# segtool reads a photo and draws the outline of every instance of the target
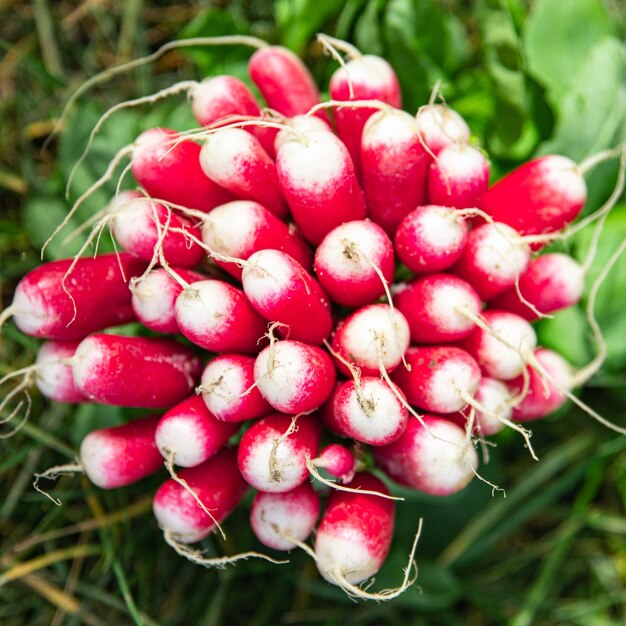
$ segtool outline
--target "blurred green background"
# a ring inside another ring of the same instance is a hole
[[[355,603],[321,580],[308,556],[293,552],[289,566],[249,561],[223,571],[209,571],[186,562],[164,545],[150,511],[151,496],[165,474],[111,493],[98,490],[81,477],[64,478],[51,488],[64,504],[58,508],[32,489],[32,473],[72,459],[83,436],[91,429],[116,424],[136,414],[132,410],[84,405],[77,409],[48,403],[35,394],[32,417],[15,436],[0,441],[0,625],[117,625],[319,624],[546,625],[610,626],[626,623],[626,440],[569,406],[534,427],[533,444],[541,460],[535,463],[513,432],[498,435],[483,474],[506,490],[506,498],[476,480],[459,495],[442,500],[403,491],[392,551],[373,589],[398,585],[418,518],[424,517],[424,531],[418,550],[419,578],[415,587],[388,604]],[[306,60],[323,91],[336,65],[314,41],[320,31],[354,42],[362,51],[385,56],[399,73],[406,109],[413,112],[427,101],[437,79],[447,102],[468,120],[477,143],[490,154],[494,179],[534,155],[557,152],[579,161],[626,139],[626,12],[620,0],[345,0],[248,0],[201,2],[7,0],[0,3],[0,276],[3,307],[9,304],[18,277],[39,263],[39,248],[68,209],[63,189],[90,131],[103,111],[120,101],[152,93],[179,80],[229,73],[245,79],[250,50],[239,46],[185,49],[167,54],[155,63],[106,82],[79,100],[61,134],[43,146],[69,95],[87,78],[108,67],[150,53],[170,39],[238,33],[254,35],[290,47]],[[621,258],[599,292],[596,312],[609,344],[609,359],[582,394],[583,399],[606,417],[626,427],[626,262]],[[161,124],[184,130],[194,125],[183,95],[119,113],[105,124],[72,187],[72,200],[99,177],[113,154],[145,128]],[[575,366],[589,361],[594,350],[582,305],[539,324],[540,342],[561,351]],[[32,363],[38,342],[21,335],[10,321],[0,335],[0,375]],[[258,548],[248,526],[246,505],[227,521],[228,542],[213,537],[203,544],[214,555]],[[622,199],[607,222],[589,284],[626,234],[626,205]],[[589,174],[588,213],[602,205],[615,185],[617,162],[602,163]],[[82,206],[73,226],[104,205],[115,189],[108,185]],[[560,247],[583,259],[592,233],[585,231]],[[61,245],[62,236],[48,250],[48,259],[69,256],[80,242]]]

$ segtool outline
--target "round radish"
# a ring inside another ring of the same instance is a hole
[[[72,358],[80,342],[79,340],[70,340],[68,341],[46,341],[38,349],[36,361],[36,365],[40,366],[46,364],[50,364],[36,370],[35,377],[36,386],[45,397],[58,402],[69,403],[80,403],[86,400],[82,393],[75,386],[71,364],[65,364],[60,361]]]
[[[445,147],[452,144],[465,144],[469,142],[470,136],[470,130],[467,124],[460,114],[445,105],[432,104],[421,107],[418,111],[416,117],[421,140],[428,149],[428,151],[436,156]]]
[[[353,479],[357,461],[353,453],[347,448],[339,444],[330,444],[321,450],[317,459],[313,459],[313,464],[324,469],[331,475],[340,479],[340,482],[345,483],[349,482]]]

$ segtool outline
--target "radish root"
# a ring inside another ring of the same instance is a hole
[[[33,485],[34,489],[45,496],[57,506],[61,506],[62,504],[61,500],[52,496],[39,486],[39,481],[43,479],[55,481],[61,476],[70,475],[77,473],[85,473],[83,465],[78,462],[77,463],[54,466],[43,472],[34,474],[35,478]]]

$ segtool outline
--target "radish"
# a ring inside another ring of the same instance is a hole
[[[396,251],[399,259],[411,270],[416,273],[439,272],[450,268],[460,259],[468,238],[468,229],[467,224],[461,216],[447,207],[431,205],[426,205],[418,207],[406,216],[397,228],[394,241]]]
[[[319,496],[307,481],[292,490],[284,493],[276,493],[258,492],[253,499],[250,512],[250,522],[254,533],[260,542],[269,547],[278,550],[290,550],[298,546],[293,540],[300,542],[305,541],[311,533],[319,516],[320,508]]]
[[[71,364],[64,364],[63,360],[71,360],[80,342],[79,340],[57,341],[50,340],[43,343],[38,349],[35,366],[47,365],[43,367],[38,367],[35,374],[35,382],[37,387],[44,396],[54,401],[66,403],[79,403],[85,401],[85,396],[75,387]]]
[[[419,108],[416,116],[420,138],[423,144],[431,155],[437,156],[442,149],[452,144],[468,144],[470,137],[470,130],[467,124],[460,114],[445,105],[431,104]]]
[[[523,235],[547,233],[560,230],[578,216],[586,201],[587,195],[586,185],[581,171],[577,164],[564,156],[548,155],[531,160],[519,167],[492,186],[483,197],[480,208],[496,220],[507,224]]]
[[[482,300],[489,300],[514,285],[526,268],[530,260],[530,247],[522,241],[517,232],[505,224],[499,223],[487,223],[476,228],[469,234],[467,243],[459,260],[451,270],[467,281],[476,291]]]
[[[188,139],[181,139],[176,131],[163,128],[154,128],[143,132],[136,140],[132,158],[132,173],[136,180],[148,193],[151,197],[205,212],[232,199],[231,195],[205,175],[201,168],[199,158],[201,146]]]
[[[254,367],[254,379],[261,394],[273,408],[284,413],[304,413],[320,407],[328,398],[332,392],[336,378],[335,368],[328,354],[320,348],[297,341],[289,340],[271,340],[270,345],[260,352],[256,359]]]
[[[253,308],[244,293],[239,289],[225,282],[217,280],[202,280],[190,284],[182,290],[175,302],[175,317],[182,334],[196,345],[213,352],[239,352],[252,354],[258,352],[258,342],[264,335],[266,328],[266,322]]]
[[[414,117],[403,111],[389,108],[379,111],[369,118],[363,129],[360,154],[361,172],[368,216],[392,237],[400,222],[419,205],[425,204],[429,158],[420,141],[418,125]]]
[[[267,249],[258,251],[251,255],[242,273],[243,290],[253,308],[267,320],[281,323],[279,333],[292,339],[318,345],[329,336],[332,330],[331,306],[325,293],[315,279],[294,259],[288,254],[278,250]]]
[[[320,131],[333,132],[328,123],[319,117],[308,115],[296,115],[285,120],[286,128],[279,130],[275,139],[275,151],[277,153],[284,143],[294,138],[294,130],[305,135],[311,132]]]
[[[338,325],[332,338],[331,346],[335,356],[337,367],[342,374],[349,376],[352,372],[346,363],[356,366],[364,376],[373,376],[381,373],[381,369],[389,373],[399,366],[408,348],[410,339],[410,330],[407,320],[399,311],[390,309],[388,304],[375,304],[360,308]]]
[[[0,316],[0,324],[12,314],[18,328],[27,335],[59,340],[80,339],[94,331],[134,321],[135,316],[131,306],[131,294],[127,281],[145,271],[146,263],[127,254],[108,254],[92,258],[65,259],[44,264],[32,270],[19,283],[15,291],[13,302]]]
[[[238,422],[261,417],[271,412],[272,408],[262,396],[254,383],[254,357],[232,354],[221,354],[215,358],[206,366],[201,379],[201,385],[198,389],[202,394],[202,398],[211,413],[219,420],[225,422]]]
[[[177,542],[190,543],[199,541],[211,533],[221,521],[225,519],[239,503],[248,487],[237,468],[236,452],[226,447],[203,463],[192,468],[187,468],[180,471],[178,477],[186,483],[186,487],[171,478],[164,482],[156,492],[153,503],[153,510],[160,527]]]
[[[478,388],[480,379],[480,369],[474,358],[464,350],[454,346],[435,346],[431,347],[410,347],[405,356],[410,369],[398,368],[392,375],[392,379],[403,392],[410,404],[426,411],[438,413],[453,413],[464,408],[472,398]]]
[[[151,408],[171,406],[184,399],[193,388],[196,379],[200,372],[200,362],[189,349],[171,340],[96,334],[83,340],[78,346],[71,363],[76,387],[87,399],[93,402],[118,406]]]
[[[427,194],[429,203],[436,205],[450,206],[459,209],[478,207],[487,189],[490,175],[489,163],[480,149],[466,144],[450,144],[442,149],[437,156],[436,160],[431,164],[428,176]]]
[[[359,307],[370,303],[385,294],[386,283],[392,283],[395,269],[393,245],[383,229],[374,223],[366,220],[348,222],[337,227],[327,234],[316,250],[314,263],[316,274],[322,286],[334,302],[348,307]]]
[[[258,202],[279,217],[287,216],[287,207],[277,181],[276,167],[257,139],[241,128],[222,128],[205,137],[200,154],[200,164],[204,173],[213,181],[239,198]]]
[[[275,493],[289,492],[306,481],[309,474],[307,461],[316,457],[320,438],[320,428],[318,420],[313,416],[303,415],[292,417],[278,413],[274,413],[253,423],[241,439],[238,451],[238,462],[241,473],[248,483],[261,491]]]
[[[132,421],[116,427],[94,430],[87,435],[81,443],[79,456],[86,475],[96,486],[106,489],[113,489],[131,484],[157,471],[164,463],[155,443],[155,431],[160,418],[156,415]]]
[[[360,442],[374,446],[386,445],[399,438],[404,430],[408,420],[408,413],[402,392],[396,388],[392,390],[387,382],[373,376],[365,376],[361,379],[346,381],[338,385],[332,395],[328,405],[322,413],[322,417],[331,430]]]
[[[175,316],[175,302],[184,287],[168,274],[168,271],[162,268],[158,268],[149,272],[131,284],[132,299],[131,301],[133,310],[138,320],[146,327],[155,332],[172,334],[180,332]],[[173,272],[184,281],[191,283],[207,278],[199,273],[187,269],[171,268]]]
[[[317,458],[312,461],[313,466],[325,469],[330,475],[339,478],[339,482],[346,484],[352,480],[356,469],[357,461],[354,454],[347,448],[339,444],[330,444],[322,449]]]
[[[470,482],[478,465],[478,458],[475,450],[462,428],[446,419],[431,415],[424,415],[421,420],[411,419],[401,437],[391,444],[374,449],[375,462],[392,478],[401,484],[434,496],[446,496],[458,492]]]
[[[215,208],[203,221],[202,240],[212,250],[236,259],[247,260],[255,251],[270,248],[282,251],[290,255],[306,269],[310,270],[312,263],[312,253],[295,228],[284,223],[263,206],[253,201],[234,201]],[[242,269],[237,264],[225,262],[216,258],[216,263],[236,279],[241,280]]]
[[[475,326],[475,319],[483,307],[479,296],[467,282],[455,276],[447,274],[430,274],[396,289],[394,305],[405,317],[409,325],[412,341],[419,344],[434,344],[455,342],[468,336]]]
[[[501,380],[511,380],[521,375],[529,354],[535,349],[537,341],[536,334],[528,322],[518,315],[504,311],[494,310],[486,310],[482,316],[484,322],[474,329],[471,335],[460,344],[476,359],[487,376]]]
[[[306,240],[316,245],[320,243],[327,233],[344,222],[366,218],[366,211],[362,192],[358,184],[353,164],[346,148],[342,142],[331,133],[324,131],[312,131],[302,135],[296,135],[281,146],[277,154],[276,165],[279,184],[283,194],[288,203],[294,220]]]
[[[585,270],[575,260],[566,254],[556,253],[549,253],[533,259],[519,279],[519,290],[523,298],[528,304],[524,303],[520,298],[515,288],[510,288],[496,297],[491,304],[496,308],[513,312],[530,321],[537,319],[540,315],[549,314],[574,305],[579,301],[583,294]]]
[[[158,423],[155,434],[156,445],[162,457],[182,467],[194,467],[205,461],[216,453],[236,431],[239,426],[221,421],[211,414],[201,397],[192,396],[172,408],[161,417]]]

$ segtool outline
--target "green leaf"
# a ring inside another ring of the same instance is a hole
[[[588,331],[588,326],[584,312],[579,306],[566,309],[555,314],[553,318],[546,318],[537,323],[535,327],[538,338],[538,342],[541,346],[551,349],[560,354],[571,364],[577,366],[583,366],[590,360],[591,356],[586,339]]]

